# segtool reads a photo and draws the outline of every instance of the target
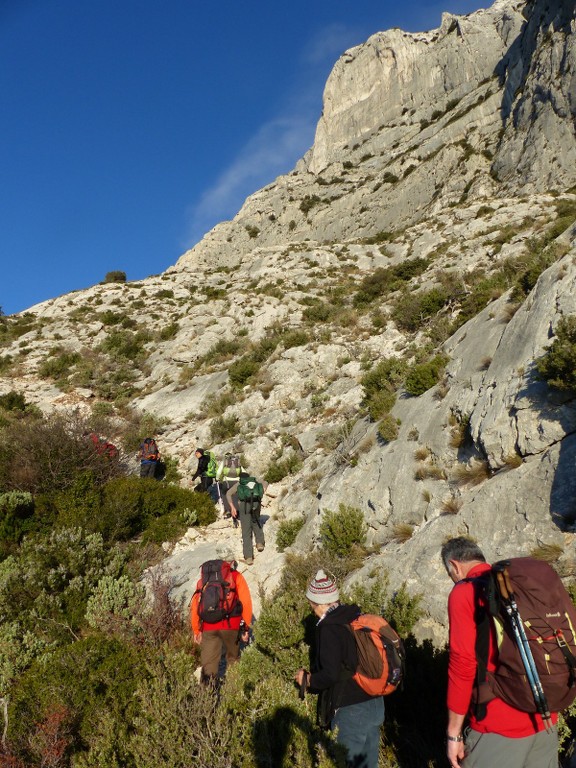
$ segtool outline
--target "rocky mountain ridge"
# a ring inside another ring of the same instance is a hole
[[[242,450],[254,472],[278,470],[267,495],[267,549],[248,573],[254,592],[272,590],[284,557],[272,546],[279,522],[299,516],[306,520],[293,548],[304,552],[317,537],[321,511],[346,503],[364,511],[372,553],[354,579],[372,580],[387,569],[392,589],[405,582],[411,592],[423,592],[428,615],[418,633],[442,640],[447,586],[437,554],[444,537],[468,532],[481,541],[491,559],[552,545],[564,574],[575,570],[575,400],[553,392],[535,376],[534,363],[550,342],[560,317],[576,313],[576,182],[574,2],[498,0],[491,8],[462,17],[445,14],[440,29],[414,35],[395,30],[377,34],[339,59],[329,79],[314,145],[293,171],[248,198],[233,221],[221,223],[165,273],[137,283],[106,283],[38,305],[11,319],[0,350],[0,392],[19,390],[43,409],[78,407],[86,411],[129,402],[163,420],[160,441],[165,452],[179,459],[185,483],[195,465],[195,446]],[[448,358],[440,381],[416,397],[401,391],[390,413],[398,434],[382,437],[383,427],[367,414],[365,375],[388,357],[414,367],[441,353]],[[218,521],[209,532],[191,531],[166,560],[182,595],[189,594],[200,562],[211,554],[240,554],[231,526]],[[423,300],[434,297],[439,304],[428,311]]]

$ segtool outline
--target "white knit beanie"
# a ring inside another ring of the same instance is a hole
[[[319,570],[314,578],[309,585],[306,594],[307,599],[316,604],[324,605],[339,601],[339,591],[334,580],[326,575],[323,570]]]

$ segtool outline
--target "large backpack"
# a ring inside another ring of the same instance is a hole
[[[197,584],[196,594],[200,594],[198,605],[198,615],[202,622],[209,623],[217,623],[242,614],[243,606],[239,599],[236,587],[235,564],[222,560],[210,560],[201,565],[201,576]]]
[[[205,451],[203,455],[208,455],[209,459],[208,465],[205,473],[207,477],[215,478],[217,474],[218,461],[216,455],[211,451]]]
[[[515,708],[530,713],[539,712],[547,723],[551,712],[558,712],[569,706],[576,697],[576,609],[558,575],[548,563],[527,557],[511,559],[494,564],[488,573],[470,581],[476,583],[485,602],[485,608],[478,606],[476,652],[478,665],[476,714],[478,719],[483,719],[486,702],[497,696]],[[495,672],[487,672],[490,626],[490,618],[495,622],[498,644],[498,661]]]
[[[239,456],[231,453],[226,453],[223,462],[223,471],[224,479],[234,479],[238,478],[242,470],[240,458]]]
[[[155,439],[150,437],[144,438],[141,448],[141,457],[143,461],[157,461],[159,457],[159,452]]]
[[[238,501],[243,502],[245,511],[248,512],[258,523],[260,517],[261,503],[264,493],[263,485],[253,477],[248,476],[246,477],[241,477],[238,484],[237,493]]]
[[[352,621],[349,625],[355,639],[358,656],[358,666],[352,678],[365,692],[373,696],[387,695],[395,691],[400,685],[403,679],[405,671],[405,652],[403,642],[395,631],[382,616],[367,614],[361,614],[358,618]]]

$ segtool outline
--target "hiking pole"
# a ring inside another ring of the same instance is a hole
[[[502,570],[497,572],[497,577],[504,606],[509,618],[521,658],[537,709],[543,720],[546,730],[552,729],[551,715],[529,643],[517,605],[507,569]]]
[[[218,502],[217,502],[219,510],[220,516],[220,517],[224,517],[224,505],[221,493],[220,481],[216,481],[216,485],[218,497]]]

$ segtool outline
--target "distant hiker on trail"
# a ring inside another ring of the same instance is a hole
[[[216,475],[217,463],[216,459],[212,452],[198,447],[195,452],[198,463],[196,471],[192,477],[192,481],[199,479],[200,482],[196,486],[194,490],[207,492],[209,488],[212,484]]]
[[[147,436],[141,444],[138,456],[140,460],[140,477],[144,478],[147,477],[155,478],[157,475],[157,470],[160,459],[160,453],[155,439]]]
[[[336,741],[347,749],[347,767],[377,768],[380,742],[380,729],[384,721],[384,701],[381,695],[371,696],[352,678],[351,670],[356,670],[358,665],[357,645],[349,624],[361,615],[359,606],[340,604],[339,591],[333,579],[320,569],[309,584],[306,594],[310,607],[318,619],[316,627],[316,654],[311,673],[303,669],[299,669],[294,679],[301,690],[307,690],[318,695],[317,712],[317,724],[323,728],[337,729]]]
[[[236,561],[212,560],[202,564],[200,578],[190,606],[191,626],[195,642],[200,645],[202,672],[202,682],[207,683],[217,683],[221,656],[225,653],[227,666],[239,659],[240,642],[248,642],[249,630],[252,620],[252,603],[249,588],[242,574],[236,570]]]
[[[448,704],[447,755],[451,768],[557,768],[558,754],[557,713],[552,711],[548,731],[545,720],[538,711],[524,711],[511,705],[491,691],[486,680],[494,676],[498,669],[498,659],[504,652],[504,641],[498,646],[495,624],[488,610],[489,604],[481,584],[488,584],[492,569],[477,544],[470,539],[460,537],[448,540],[442,547],[441,554],[444,565],[454,585],[448,600],[448,613],[450,626],[447,706]],[[486,626],[486,653],[481,655],[479,640],[483,635],[482,626]],[[468,714],[469,728],[462,730]],[[530,643],[536,653],[536,643]],[[504,636],[509,635],[507,626]]]
[[[240,472],[239,481],[228,490],[226,497],[230,505],[232,517],[240,521],[243,547],[243,560],[247,565],[252,565],[254,561],[253,536],[256,542],[256,548],[260,553],[265,547],[265,541],[261,518],[261,504],[265,489],[263,485],[246,472]]]
[[[240,473],[246,471],[241,464],[240,457],[228,451],[217,465],[215,481],[209,488],[209,492],[215,504],[221,506],[223,518],[231,518],[231,509],[230,502],[226,495],[232,486],[239,481]]]

